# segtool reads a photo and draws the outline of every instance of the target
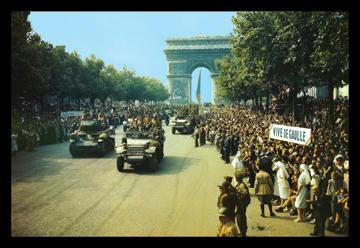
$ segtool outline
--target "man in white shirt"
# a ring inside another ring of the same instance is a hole
[[[232,162],[232,166],[233,166],[235,171],[243,171],[245,167],[244,166],[241,160],[240,161],[241,153],[239,152],[238,151],[234,158]]]

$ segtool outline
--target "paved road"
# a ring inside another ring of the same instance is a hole
[[[13,236],[215,236],[218,224],[217,209],[216,205],[218,192],[217,183],[226,175],[232,175],[233,169],[221,161],[214,147],[209,145],[193,149],[193,140],[190,135],[172,134],[170,127],[165,127],[166,135],[165,156],[157,172],[150,172],[129,168],[123,173],[118,172],[115,165],[116,153],[110,154],[103,158],[71,158],[68,150],[69,142],[39,147],[33,153],[21,152],[12,161],[12,178],[11,182],[12,200],[12,214],[11,227]],[[307,223],[296,223],[285,213],[273,218],[263,218],[259,216],[259,202],[254,196],[248,210],[248,236],[308,236],[314,226]],[[116,143],[121,142],[121,128],[117,128]],[[336,234],[327,233],[330,237]]]

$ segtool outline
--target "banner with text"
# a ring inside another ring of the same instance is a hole
[[[83,111],[69,111],[65,112],[61,112],[61,116],[62,118],[71,117],[81,117],[83,115]]]
[[[298,127],[288,126],[283,125],[271,124],[269,138],[273,139],[290,142],[299,144],[308,146],[311,142],[311,129]]]

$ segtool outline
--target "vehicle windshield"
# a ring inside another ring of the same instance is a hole
[[[130,131],[132,132],[128,131],[130,132],[126,132],[126,137],[132,139],[152,139],[153,137],[153,136],[152,132],[142,132]]]
[[[98,121],[96,120],[85,120],[81,121],[79,129],[81,130],[79,131],[89,132],[93,132],[100,131],[101,129],[101,128]]]

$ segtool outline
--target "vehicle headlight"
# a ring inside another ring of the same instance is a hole
[[[98,142],[103,142],[103,139],[98,139]]]

